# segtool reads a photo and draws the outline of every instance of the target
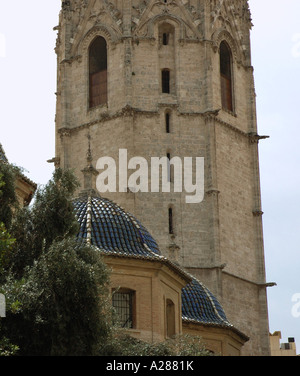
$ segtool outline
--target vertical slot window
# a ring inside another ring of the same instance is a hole
[[[170,71],[167,69],[163,69],[162,72],[162,93],[166,93],[169,94],[170,92]]]
[[[163,33],[162,40],[164,46],[165,44],[165,46],[169,44],[169,34],[167,33]]]
[[[173,209],[171,208],[169,208],[168,211],[169,228],[169,234],[174,234],[174,226],[173,219],[174,221],[173,214]]]
[[[170,120],[171,116],[170,113],[167,112],[165,115],[165,119],[166,133],[170,133]]]

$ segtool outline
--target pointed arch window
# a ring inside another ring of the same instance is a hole
[[[230,48],[227,43],[223,41],[220,46],[220,62],[221,84],[221,88],[222,108],[229,111],[233,112],[234,108],[233,103],[233,88],[232,65],[232,54]]]
[[[94,40],[90,46],[89,51],[89,107],[92,108],[99,105],[107,103],[107,44],[104,38],[99,36]]]

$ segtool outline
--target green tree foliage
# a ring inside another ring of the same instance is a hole
[[[73,173],[68,170],[64,171],[57,169],[54,173],[52,178],[46,186],[38,189],[31,207],[24,207],[17,212],[10,228],[10,232],[16,240],[10,262],[10,266],[16,275],[20,278],[23,276],[25,268],[33,265],[34,260],[37,260],[44,250],[48,249],[54,241],[61,240],[69,236],[76,236],[79,226],[74,213],[74,209],[71,200],[75,191],[79,185]]]
[[[0,284],[1,282],[1,278],[3,275],[7,261],[8,261],[10,255],[8,254],[10,253],[15,240],[13,239],[7,231],[4,224],[0,222]]]
[[[206,350],[204,343],[200,337],[193,336],[185,334],[176,336],[163,342],[155,343],[148,343],[134,338],[125,333],[115,328],[109,341],[102,345],[100,351],[103,355],[112,356],[210,356],[213,354]]]
[[[6,317],[2,324],[2,336],[19,347],[18,355],[94,355],[99,352],[100,343],[109,335],[109,308],[107,296],[109,275],[98,250],[76,240],[78,225],[71,200],[78,185],[73,173],[57,169],[51,180],[45,187],[38,190],[32,206],[21,209],[16,213],[9,229],[15,240],[6,263],[5,283],[0,286],[0,290],[9,301]]]
[[[12,209],[16,207],[16,203],[17,201],[14,189],[14,182],[16,170],[8,165],[1,163],[0,166],[0,217],[6,224],[10,224],[12,217]],[[14,239],[10,235],[7,230],[4,223],[0,221],[0,293],[2,293],[1,285],[5,280],[4,273],[7,262],[14,243]],[[1,317],[0,320],[0,356],[7,356],[16,355],[18,350],[18,346],[12,344],[8,338],[4,337],[1,328]],[[10,302],[6,301],[7,306]],[[12,304],[12,309],[15,309]]]
[[[99,251],[85,244],[80,244],[75,239],[67,238],[61,241],[54,242],[49,249],[40,256],[28,273],[26,280],[15,297],[21,303],[21,312],[12,315],[8,314],[6,319],[9,333],[5,332],[6,337],[10,334],[11,341],[19,345],[21,355],[96,355],[101,343],[106,341],[109,331],[109,323],[106,319],[109,315],[107,300],[108,291],[107,287],[108,273],[105,265],[102,261]]]
[[[15,183],[17,174],[20,173],[20,169],[14,166],[1,162],[0,165],[0,222],[4,223],[7,229],[9,227],[12,219],[13,214],[13,210],[19,205],[17,200]]]

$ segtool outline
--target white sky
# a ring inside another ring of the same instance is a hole
[[[300,105],[300,0],[249,0],[254,26],[252,34],[252,56],[255,75],[259,134],[272,137],[260,143],[260,155],[262,198],[264,217],[264,231],[267,281],[276,282],[277,286],[268,290],[270,332],[281,330],[284,342],[289,337],[295,337],[300,354],[300,318],[293,317],[291,312],[294,304],[292,298],[294,294],[300,294],[300,259],[299,255],[300,235],[300,176],[299,172],[300,156],[299,138],[300,134],[300,123],[298,113]],[[52,28],[57,25],[61,0],[20,0],[10,1],[0,0],[0,140],[11,163],[24,167],[27,171],[26,175],[38,184],[44,184],[52,177],[53,165],[49,165],[46,161],[54,156],[54,132],[56,73],[56,56],[54,52],[56,33]]]

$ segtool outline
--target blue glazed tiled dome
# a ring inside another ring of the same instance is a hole
[[[222,307],[219,302],[209,290],[205,286],[195,279],[193,279],[189,284],[182,289],[182,317],[184,321],[188,321],[198,323],[209,325],[214,325],[232,327],[228,320]]]
[[[96,246],[105,253],[116,253],[126,255],[142,256],[146,257],[148,256],[161,255],[157,243],[141,223],[133,216],[111,201],[101,197],[93,197],[91,198],[79,198],[74,201],[75,212],[80,225],[80,230],[78,236],[79,239],[87,239],[89,232],[92,245]]]
[[[192,276],[186,272],[180,267],[161,255],[157,243],[143,225],[132,215],[126,212],[116,204],[109,200],[102,197],[82,197],[77,199],[73,203],[77,219],[80,225],[80,230],[78,235],[78,239],[87,240],[93,245],[99,248],[105,254],[127,257],[136,257],[144,259],[158,260],[168,264],[179,273],[184,274],[185,278],[191,281],[182,290],[182,317],[183,321],[206,325],[211,325],[225,327],[233,327],[228,321],[221,305],[208,289]]]

